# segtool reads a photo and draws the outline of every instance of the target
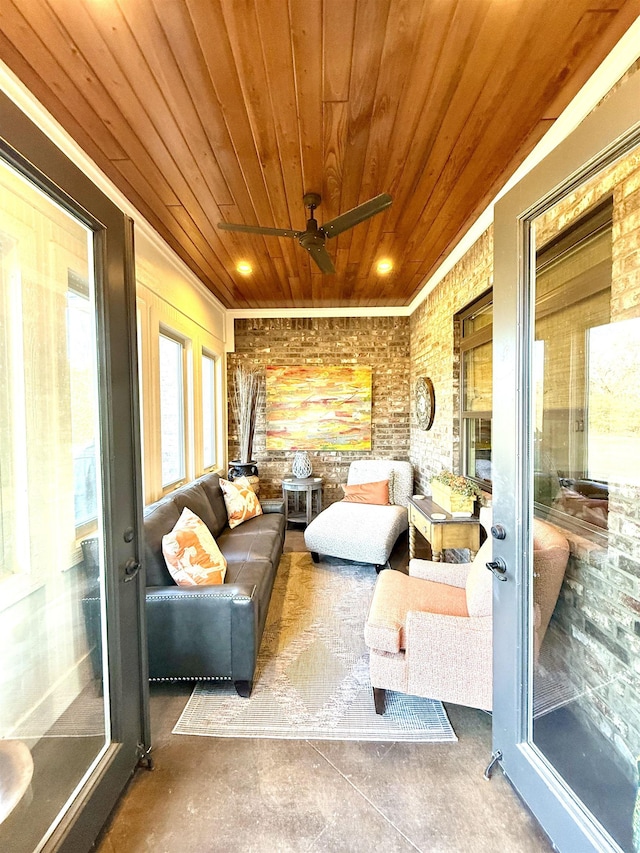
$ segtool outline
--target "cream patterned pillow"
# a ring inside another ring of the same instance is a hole
[[[223,584],[226,572],[227,562],[218,547],[210,531],[201,519],[186,506],[171,532],[163,536],[162,543],[163,554],[169,571],[178,586]]]
[[[229,527],[232,529],[248,519],[262,515],[263,513],[260,503],[256,495],[248,485],[237,485],[237,481],[233,482],[220,478],[220,485],[222,489],[228,517]]]

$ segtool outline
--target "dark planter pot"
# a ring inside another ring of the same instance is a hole
[[[228,472],[228,478],[231,482],[237,477],[245,476],[249,477],[258,476],[258,470],[257,463],[254,461],[243,463],[236,460],[231,460]]]

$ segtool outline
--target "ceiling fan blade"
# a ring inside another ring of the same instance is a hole
[[[260,234],[268,236],[293,237],[298,237],[304,232],[300,232],[288,229],[282,229],[267,227],[219,222],[216,226],[222,230]]]
[[[312,258],[324,274],[335,274],[336,271],[329,255],[323,245],[314,245],[316,244],[305,245],[301,244],[309,253]]]
[[[392,196],[386,193],[377,196],[328,222],[323,224],[321,229],[328,238],[332,238],[365,220],[381,212],[387,208],[392,204]]]

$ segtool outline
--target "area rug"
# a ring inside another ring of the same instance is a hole
[[[227,737],[376,741],[451,742],[458,741],[442,705],[437,701],[388,692],[385,716],[375,714],[369,676],[368,652],[364,642],[363,631],[376,577],[373,566],[327,560],[315,565],[307,552],[283,554],[277,574],[262,642],[251,699],[240,698],[231,684],[199,682],[174,729],[173,734]]]

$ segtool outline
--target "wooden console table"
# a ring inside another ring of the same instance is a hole
[[[409,543],[409,558],[413,559],[415,555],[415,533],[417,529],[431,545],[433,561],[441,561],[443,550],[449,548],[461,549],[466,547],[470,552],[470,560],[474,557],[480,545],[480,531],[479,520],[474,517],[464,518],[454,517],[439,506],[429,497],[418,499],[411,497],[408,503]],[[440,514],[445,518],[434,518],[433,514]]]
[[[309,477],[307,478],[287,478],[282,480],[283,497],[285,505],[285,521],[308,523],[318,514],[322,511],[322,477]],[[300,494],[305,494],[305,502],[304,511],[300,506]],[[288,508],[290,495],[293,500],[293,509]]]

